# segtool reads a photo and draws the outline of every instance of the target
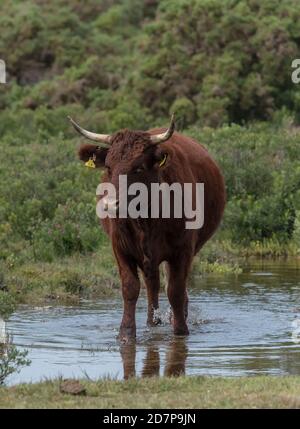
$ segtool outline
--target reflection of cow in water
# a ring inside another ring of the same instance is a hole
[[[185,335],[189,333],[186,321],[187,317],[188,299],[186,284],[193,257],[216,230],[222,217],[225,203],[225,189],[222,175],[218,167],[205,148],[192,139],[175,132],[173,118],[170,126],[167,130],[155,129],[146,132],[140,131],[123,130],[113,135],[96,134],[83,129],[71,119],[72,124],[79,133],[91,140],[98,142],[98,145],[88,144],[82,145],[79,150],[79,158],[89,166],[106,169],[103,180],[115,186],[117,197],[112,201],[104,195],[102,201],[105,207],[113,206],[118,211],[120,198],[119,179],[120,175],[126,175],[128,185],[138,182],[146,186],[149,197],[151,193],[151,185],[165,183],[169,185],[179,183],[182,189],[185,183],[191,183],[194,190],[197,183],[204,183],[204,223],[201,229],[186,229],[186,217],[174,218],[174,198],[171,202],[171,218],[164,218],[160,213],[158,218],[103,218],[102,224],[111,241],[121,277],[124,306],[123,318],[120,328],[120,338],[125,339],[136,336],[135,309],[140,290],[140,281],[138,275],[138,268],[142,271],[147,289],[148,301],[148,325],[155,325],[154,313],[157,308],[160,287],[159,266],[162,262],[166,262],[168,277],[167,295],[172,308],[174,334]],[[196,208],[196,196],[193,190],[192,207]]]
[[[169,342],[167,351],[166,352],[166,359],[164,367],[164,376],[177,376],[185,374],[185,363],[187,358],[188,352],[187,346],[184,338],[174,338]],[[146,354],[143,363],[143,367],[141,375],[143,377],[160,376],[160,360],[159,347],[154,344],[147,345]],[[124,379],[136,376],[136,343],[130,343],[128,344],[122,345],[120,350],[123,363]]]

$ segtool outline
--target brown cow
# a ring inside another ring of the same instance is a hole
[[[164,260],[167,266],[168,278],[167,295],[172,308],[174,335],[188,335],[187,318],[188,297],[186,284],[193,257],[216,230],[221,220],[225,204],[225,189],[223,177],[218,167],[205,148],[191,138],[182,135],[174,131],[175,126],[173,117],[169,129],[155,129],[145,132],[125,129],[112,135],[95,134],[85,130],[69,118],[77,131],[88,139],[101,143],[101,145],[86,144],[79,147],[79,159],[91,162],[97,168],[106,167],[102,182],[110,182],[118,188],[119,175],[127,175],[128,184],[135,182],[143,182],[150,191],[150,183],[204,183],[204,223],[201,229],[186,229],[184,216],[180,219],[173,217],[167,218],[139,218],[135,219],[107,218],[100,220],[111,241],[121,277],[124,306],[119,338],[126,339],[136,336],[135,309],[140,290],[140,282],[138,274],[138,267],[142,271],[147,290],[148,302],[148,313],[147,324],[152,326],[158,323],[154,316],[154,311],[158,309],[160,284],[159,266]],[[118,206],[118,200],[113,203]]]

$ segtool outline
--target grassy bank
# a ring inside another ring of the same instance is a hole
[[[71,256],[62,258],[52,262],[33,261],[28,263],[9,267],[3,265],[2,288],[8,295],[12,296],[16,303],[29,303],[33,305],[38,304],[40,305],[52,303],[73,303],[77,301],[81,298],[99,298],[110,297],[116,294],[119,289],[119,285],[117,267],[115,263],[109,246],[104,246],[101,251],[85,255],[75,254]]]
[[[42,382],[37,384],[24,384],[13,387],[0,387],[0,408],[135,408],[300,408],[300,377],[291,376],[287,377],[273,377],[267,376],[232,378],[186,377],[181,376],[177,378],[163,378],[131,379],[125,382],[108,380],[95,382],[81,381],[86,391],[86,396],[77,396],[61,393],[59,380]]]
[[[111,247],[108,242],[98,251],[85,255],[79,253],[58,259],[52,262],[34,261],[21,264],[11,262],[0,265],[0,313],[9,313],[17,304],[43,305],[56,304],[74,304],[82,298],[89,299],[114,297],[120,295],[120,283],[117,266],[112,253]],[[245,260],[252,257],[256,258],[295,257],[299,256],[299,246],[293,243],[282,245],[275,241],[271,242],[253,243],[247,247],[233,245],[229,240],[222,241],[212,240],[194,260],[191,282],[194,276],[221,275],[240,275]]]

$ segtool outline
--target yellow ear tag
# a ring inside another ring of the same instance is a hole
[[[96,168],[95,162],[94,161],[96,160],[96,156],[94,155],[93,154],[93,158],[89,158],[89,159],[85,164],[86,167],[92,168]]]
[[[159,167],[161,167],[165,165],[167,158],[167,154],[164,154],[164,157],[159,164]]]

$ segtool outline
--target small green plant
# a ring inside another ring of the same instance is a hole
[[[3,385],[8,377],[14,373],[18,373],[22,367],[31,365],[31,360],[27,359],[28,351],[26,350],[21,351],[17,347],[10,343],[8,344],[0,344],[0,385]]]
[[[0,289],[0,318],[1,318],[5,319],[9,317],[11,313],[15,310],[16,306],[16,303],[14,298],[7,292],[1,291]]]

